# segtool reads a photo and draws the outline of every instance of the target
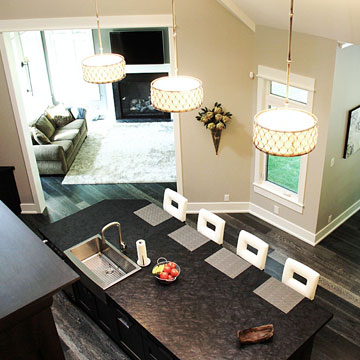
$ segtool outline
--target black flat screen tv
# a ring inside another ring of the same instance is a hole
[[[140,64],[164,64],[164,55],[163,32],[160,30],[155,30],[153,31],[124,31],[110,32],[110,40],[112,52],[123,55],[127,64],[131,65]]]

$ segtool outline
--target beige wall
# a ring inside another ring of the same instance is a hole
[[[0,55],[0,83],[1,87],[0,98],[0,166],[15,166],[15,179],[20,197],[22,203],[33,203],[33,198],[25,166],[14,116],[5,76],[2,59]]]
[[[248,75],[253,69],[254,33],[227,11],[215,0],[183,0],[176,3],[178,31],[179,74],[197,77],[203,81],[204,95],[204,106],[212,107],[216,101],[222,103],[226,111],[230,111],[234,115],[228,126],[222,133],[218,156],[216,156],[211,136],[211,132],[195,119],[198,111],[181,114],[181,128],[183,167],[184,193],[190,202],[220,202],[224,200],[224,194],[230,194],[230,201],[249,201],[249,190],[252,147],[251,146],[252,120],[252,96],[254,89],[254,81],[250,80]]]
[[[40,0],[34,0],[30,2],[27,0],[13,0],[9,1],[0,1],[0,19],[21,19],[61,17],[70,17],[95,16],[95,0],[64,0],[60,1]],[[118,15],[138,15],[161,14],[166,14],[170,13],[171,4],[171,0],[98,0],[100,19],[101,22],[101,15],[105,16]]]
[[[292,73],[314,78],[316,90],[314,96],[313,113],[319,118],[319,138],[317,147],[309,156],[303,215],[278,204],[281,217],[309,231],[314,233],[316,228],[322,181],[322,176],[329,123],[331,98],[337,42],[330,40],[305,34],[293,33],[292,55],[293,61],[291,67]],[[266,27],[258,26],[255,39],[256,49],[256,64],[263,65],[286,71],[287,43],[287,31],[278,30]],[[274,202],[256,193],[251,190],[251,202],[273,213]]]
[[[349,110],[360,105],[360,46],[353,46],[343,49],[337,49],[331,110],[325,162],[317,227],[318,231],[328,224],[328,218],[330,214],[333,220],[360,199],[360,151],[354,154],[347,159],[343,158],[348,119]],[[330,168],[330,162],[333,157],[335,160],[334,166]]]
[[[211,107],[215,101],[221,102],[227,111],[233,112],[234,116],[227,129],[223,132],[218,155],[216,157],[210,133],[195,119],[196,111],[181,115],[181,131],[183,154],[184,190],[190,201],[208,201],[213,202],[222,201],[224,193],[230,194],[230,201],[248,201],[251,162],[252,98],[254,83],[248,76],[249,71],[253,71],[253,55],[254,33],[250,30],[214,0],[201,0],[195,1],[184,0],[176,2],[178,31],[179,73],[199,77],[203,82],[205,95],[204,104]],[[55,8],[51,2],[43,0],[34,0],[30,8],[25,0],[16,0],[0,4],[0,19],[82,16],[93,16],[93,4],[90,0],[67,1],[59,2]],[[100,3],[100,13],[104,15],[117,15],[163,13],[170,13],[170,0],[135,1],[131,0],[118,2],[103,0]],[[15,145],[14,157],[21,172],[25,173],[20,147]],[[9,104],[3,109],[13,130],[15,129],[14,120]],[[29,186],[25,180],[20,186],[21,194],[27,194]],[[0,102],[8,102],[9,96],[6,91],[0,94]],[[29,196],[21,197],[22,203]]]
[[[223,132],[218,156],[215,155],[210,132],[195,120],[196,111],[181,116],[184,175],[184,190],[190,201],[222,201],[224,193],[230,194],[230,201],[248,201],[251,159],[251,119],[252,97],[254,82],[248,78],[249,71],[253,70],[253,50],[254,34],[214,0],[200,0],[195,2],[188,0],[183,0],[176,3],[178,30],[179,73],[198,77],[204,82],[205,105],[212,106],[215,101],[222,102],[226,110],[232,112],[234,116],[227,129]],[[49,1],[37,0],[29,8],[25,0],[16,0],[0,4],[0,19],[82,16],[93,16],[93,3],[88,0],[59,2],[55,8]],[[104,15],[116,15],[162,13],[170,13],[170,1],[159,0],[135,2],[131,0],[118,2],[104,0],[100,3],[100,13]],[[4,92],[0,96],[2,102],[8,100],[8,94]],[[12,113],[7,115],[14,129],[14,119]],[[16,158],[20,158],[20,146],[16,152]],[[29,186],[25,182],[23,192]],[[22,172],[26,171],[22,164]]]

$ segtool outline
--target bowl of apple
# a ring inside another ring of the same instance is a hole
[[[153,266],[152,273],[159,282],[167,285],[172,283],[177,279],[180,274],[180,266],[174,262],[170,261],[163,257],[160,257],[157,261],[157,265]]]

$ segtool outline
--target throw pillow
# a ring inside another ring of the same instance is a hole
[[[71,110],[70,110],[74,117],[74,119],[85,119],[86,117],[86,109],[79,107],[72,107]]]
[[[51,143],[47,136],[37,128],[36,127],[32,127],[31,132],[32,130],[32,135],[35,140],[38,143],[36,144],[42,145],[51,144]]]
[[[44,134],[45,134],[47,138],[51,138],[52,136],[55,132],[55,128],[53,125],[44,114],[39,117],[35,124],[35,127],[39,130]]]
[[[34,135],[33,127],[29,127],[29,131],[31,136],[31,140],[33,145],[37,145],[39,143],[35,140]]]
[[[73,117],[71,113],[67,110],[63,104],[58,104],[57,106],[51,107],[46,110],[46,116],[55,123],[57,128],[62,127],[73,121]]]

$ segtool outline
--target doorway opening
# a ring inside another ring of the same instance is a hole
[[[17,71],[19,80],[21,87],[25,87],[25,83],[27,88],[21,95],[21,99],[18,98],[16,102],[13,101],[13,106],[19,106],[20,101],[22,103],[21,107],[16,109],[19,114],[16,118],[17,122],[20,122],[24,133],[25,138],[27,135],[27,125],[30,120],[37,116],[37,112],[38,113],[45,108],[44,104],[52,104],[57,101],[58,95],[57,97],[54,96],[55,92],[57,95],[62,92],[64,95],[64,99],[67,95],[67,98],[73,103],[70,105],[74,105],[74,102],[78,103],[73,96],[68,96],[71,91],[71,86],[68,87],[68,91],[64,91],[64,83],[67,83],[61,80],[61,75],[60,78],[54,69],[53,64],[48,64],[49,60],[51,56],[48,52],[44,57],[43,65],[45,62],[45,67],[48,77],[50,72],[55,72],[54,79],[57,76],[59,84],[62,81],[62,86],[57,86],[59,85],[54,83],[57,81],[49,81],[48,86],[43,86],[43,90],[46,89],[46,93],[39,97],[41,101],[40,101],[38,106],[29,106],[26,103],[26,99],[24,95],[32,92],[35,94],[40,94],[37,91],[36,93],[37,81],[32,81],[35,73],[36,73],[34,63],[29,59],[28,65],[24,64],[22,68],[16,70],[25,70],[29,73],[26,74],[28,80],[24,82],[24,78],[20,80],[21,76],[21,72]],[[84,85],[94,86],[98,89],[94,92],[93,90],[77,92],[83,98],[90,93],[90,101],[94,101],[98,108],[102,108],[102,98],[101,89],[96,85],[86,84]],[[25,32],[21,32],[21,34],[24,38],[29,35],[25,33],[33,33],[32,35],[36,34],[37,38],[40,39],[39,43],[44,43],[44,36],[50,38],[51,36],[45,34],[45,29],[43,36],[41,32],[31,32],[27,31]],[[164,72],[164,66],[160,66],[154,70],[154,65],[151,70],[157,73],[164,73],[169,74],[171,68],[169,63],[165,65],[165,69],[169,71]],[[109,92],[112,96],[112,86],[104,85],[108,87],[104,89],[106,104],[111,101],[111,97],[108,96]],[[58,46],[53,46],[50,39],[46,45],[57,53],[61,52]],[[6,71],[10,73],[14,70],[10,70],[11,66],[16,68],[17,65],[12,64],[8,64]],[[94,117],[86,120],[90,123],[101,123],[97,119],[93,122]],[[3,33],[4,43],[6,42],[5,38],[11,33]],[[130,75],[132,71],[139,72],[139,68],[135,70],[130,67],[129,71]],[[115,107],[113,102],[113,107],[112,109],[114,114],[113,119],[116,120],[115,113]],[[52,33],[53,41],[55,37],[58,37],[59,33],[56,34]],[[22,147],[26,146],[26,141],[22,141]],[[77,55],[82,58],[84,56],[80,55],[80,51],[77,51]],[[31,81],[31,87],[33,88],[31,91],[30,85],[30,76],[32,76]],[[9,52],[9,48],[6,44],[6,52]],[[11,75],[11,80],[15,80],[17,79]],[[33,105],[35,96],[29,95],[32,97]],[[33,152],[29,151],[30,156],[33,156]],[[32,113],[29,111],[30,107],[33,111]],[[63,41],[62,44],[67,43],[67,41]],[[85,102],[84,99],[78,102]],[[66,30],[56,30],[62,32]],[[42,80],[47,77],[42,76]],[[178,126],[175,126],[177,130],[178,132]],[[13,91],[16,92],[19,90],[17,89]],[[16,52],[14,49],[13,51],[15,54]],[[9,60],[11,60],[8,55],[7,53]],[[79,31],[80,34],[83,31]],[[29,89],[30,91],[25,91]],[[20,108],[23,106],[23,109]],[[171,136],[174,138],[174,135]],[[58,41],[54,41],[56,43]],[[67,30],[70,31],[70,29]],[[25,68],[28,67],[28,69]],[[95,117],[98,118],[98,116]],[[177,144],[180,145],[180,143]]]

